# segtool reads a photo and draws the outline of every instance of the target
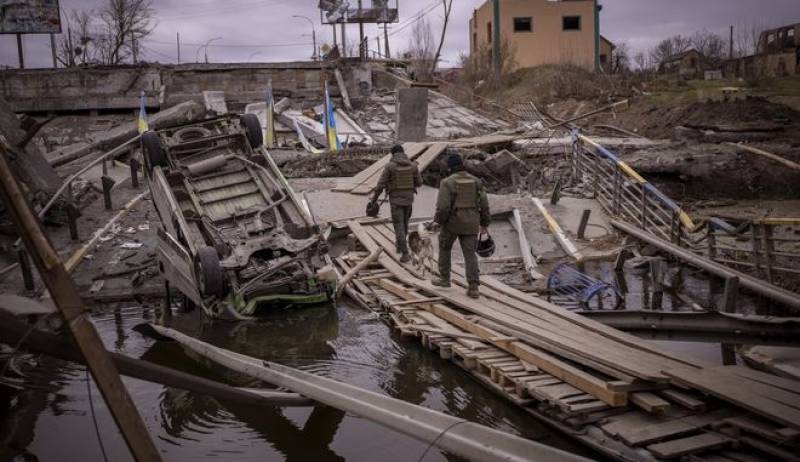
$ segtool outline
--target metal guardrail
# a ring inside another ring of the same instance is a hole
[[[787,279],[800,275],[800,218],[780,218],[743,221],[735,224],[715,217],[696,222],[676,203],[609,150],[575,130],[573,134],[572,171],[575,178],[587,185],[608,214],[637,227],[657,237],[717,262],[777,285],[786,285]]]

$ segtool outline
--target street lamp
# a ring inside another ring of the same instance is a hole
[[[307,20],[310,24],[312,28],[312,37],[313,47],[312,60],[317,60],[318,56],[317,54],[316,35],[314,23],[311,19],[305,16],[299,15],[294,15],[291,17],[296,18],[303,19]]]
[[[262,54],[262,52],[261,51],[257,51],[250,54],[247,60],[248,64],[251,60],[251,59],[258,55]]]
[[[223,38],[221,37],[217,37],[210,39],[203,45],[199,47],[198,48],[196,52],[196,58],[195,62],[198,62],[199,57],[199,53],[201,49],[205,49],[204,55],[205,59],[205,63],[208,63],[208,60],[207,49],[210,43],[216,40],[220,40]]]

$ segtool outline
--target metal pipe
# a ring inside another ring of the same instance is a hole
[[[794,293],[741,272],[734,270],[684,249],[624,222],[617,220],[611,220],[611,224],[616,228],[664,251],[686,262],[720,277],[724,279],[738,276],[741,286],[766,297],[783,304],[794,311],[800,311],[800,296]]]
[[[171,338],[195,353],[230,369],[296,392],[322,403],[378,423],[406,435],[438,447],[450,453],[477,461],[586,461],[583,457],[550,447],[537,442],[496,430],[430,409],[344,383],[277,364],[219,348],[166,327],[151,325],[159,334]]]

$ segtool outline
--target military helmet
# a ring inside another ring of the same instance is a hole
[[[495,242],[487,231],[486,233],[482,233],[479,237],[476,251],[479,256],[486,258],[492,256],[495,250]],[[481,239],[484,237],[485,235],[485,239]]]

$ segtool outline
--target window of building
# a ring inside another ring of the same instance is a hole
[[[492,41],[492,23],[490,22],[488,23],[487,24],[487,40],[490,44]]]
[[[532,21],[532,17],[514,17],[513,22],[514,32],[532,32],[533,30]]]
[[[563,31],[572,30],[581,30],[581,16],[563,16]]]

